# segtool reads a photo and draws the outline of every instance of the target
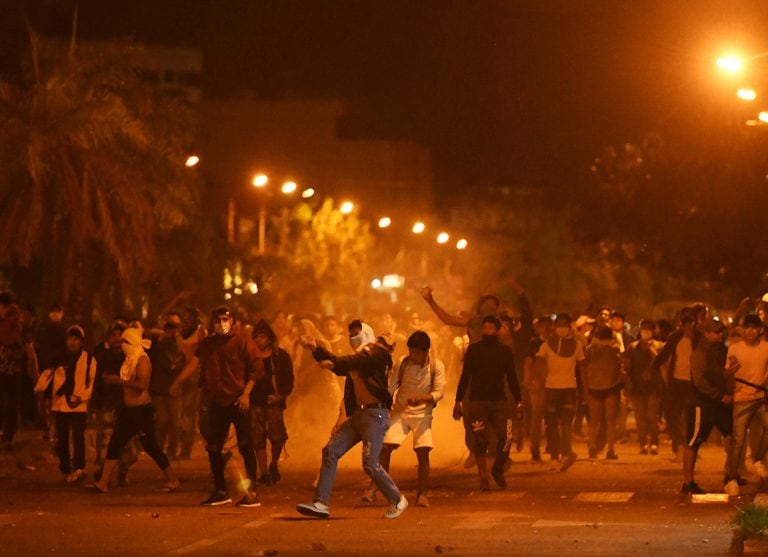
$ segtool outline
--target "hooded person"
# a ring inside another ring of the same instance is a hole
[[[155,412],[149,392],[152,369],[151,363],[144,350],[141,332],[135,328],[126,328],[122,335],[122,348],[126,357],[120,370],[120,381],[123,387],[123,407],[118,411],[113,433],[109,442],[105,461],[99,480],[90,487],[93,491],[104,493],[108,491],[111,474],[117,466],[121,450],[134,436],[138,435],[145,452],[150,456],[165,475],[165,481],[160,490],[169,492],[178,489],[179,482],[167,456],[157,442],[154,416]]]
[[[263,372],[258,378],[251,395],[251,415],[252,435],[258,466],[261,471],[259,482],[266,485],[271,485],[281,480],[278,464],[282,450],[288,439],[288,435],[284,417],[287,397],[291,394],[294,385],[293,366],[289,354],[278,346],[277,336],[268,323],[262,319],[254,325],[252,335],[263,364]],[[271,446],[271,461],[267,466],[267,439]]]
[[[60,463],[59,468],[67,483],[76,483],[85,477],[85,434],[88,405],[92,393],[97,364],[83,348],[85,334],[82,328],[76,325],[66,330],[66,351],[57,367],[45,370],[35,386],[35,392],[43,392],[52,384],[52,412],[57,434],[57,453]],[[70,435],[74,452],[70,454]]]

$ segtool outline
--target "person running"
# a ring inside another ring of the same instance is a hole
[[[487,464],[488,443],[487,428],[492,429],[497,439],[496,454],[490,473],[499,487],[505,488],[507,484],[504,475],[504,466],[509,456],[512,432],[509,423],[509,406],[506,399],[504,384],[505,377],[511,394],[515,402],[521,402],[521,394],[514,367],[514,358],[510,347],[501,343],[498,336],[502,325],[499,319],[493,316],[486,316],[482,321],[482,340],[469,346],[465,356],[463,369],[456,395],[453,416],[456,421],[466,414],[467,420],[471,425],[471,448],[475,458],[482,491],[487,491],[489,487]],[[465,409],[463,399],[469,388],[469,393]]]
[[[208,413],[208,432],[206,437],[209,462],[214,479],[214,492],[200,504],[206,506],[218,506],[228,504],[232,502],[226,483],[223,449],[230,426],[234,424],[238,447],[244,461],[248,481],[242,498],[235,505],[243,507],[256,507],[261,505],[256,491],[257,479],[257,468],[255,452],[253,448],[250,415],[250,396],[257,376],[263,375],[262,363],[255,345],[249,337],[243,334],[234,322],[230,309],[224,305],[213,310],[212,318],[214,333],[201,341],[196,355],[191,358],[175,380],[170,390],[171,395],[178,395],[184,382],[200,368],[200,382],[209,402]]]
[[[135,435],[139,436],[144,450],[155,462],[166,477],[161,490],[170,492],[178,489],[179,481],[166,455],[158,444],[155,433],[154,410],[149,392],[152,370],[150,361],[144,350],[141,332],[135,328],[128,328],[123,333],[123,350],[126,356],[120,371],[120,379],[123,386],[124,406],[119,410],[111,439],[108,446],[106,457],[99,480],[90,486],[92,490],[104,493],[108,492],[110,477],[117,466],[121,450]]]
[[[283,449],[288,439],[288,435],[284,417],[287,397],[291,394],[294,382],[293,365],[289,354],[278,346],[277,336],[268,323],[262,319],[255,324],[252,333],[254,341],[261,354],[264,370],[264,375],[251,392],[251,417],[253,440],[258,467],[261,471],[259,482],[265,485],[273,485],[281,480],[278,464]],[[271,460],[267,468],[267,439],[271,446]]]
[[[323,458],[320,476],[312,504],[298,504],[296,508],[300,514],[320,518],[328,518],[330,514],[329,506],[338,460],[358,443],[363,442],[363,469],[391,504],[390,508],[384,513],[383,518],[393,519],[398,517],[408,508],[408,502],[379,461],[383,441],[389,422],[389,410],[392,405],[392,397],[388,390],[387,374],[392,367],[393,338],[388,332],[376,338],[375,342],[367,345],[359,352],[353,355],[338,357],[318,346],[313,337],[303,337],[301,341],[304,347],[312,351],[313,356],[322,367],[340,376],[345,376],[344,402],[347,419],[332,436],[322,452]]]
[[[46,369],[41,375],[35,387],[35,393],[43,393],[51,384],[52,399],[51,403],[53,419],[56,431],[57,441],[56,451],[60,462],[59,468],[67,483],[75,483],[85,478],[85,432],[87,420],[88,403],[91,397],[96,370],[96,361],[82,348],[85,336],[82,328],[76,325],[67,329],[65,342],[66,354],[60,357],[60,363]],[[70,436],[73,450],[70,454]]]
[[[426,507],[430,506],[428,496],[430,468],[429,454],[433,447],[432,428],[433,410],[438,401],[443,398],[445,391],[445,368],[442,362],[430,353],[431,339],[425,331],[416,331],[407,339],[408,355],[403,357],[394,371],[390,374],[389,389],[394,398],[389,428],[384,437],[384,443],[380,459],[383,468],[389,473],[392,452],[402,444],[409,433],[413,431],[413,445],[418,461],[417,491],[416,506]],[[370,496],[374,487],[373,482],[369,487]]]
[[[723,340],[725,328],[721,322],[713,319],[709,319],[701,323],[702,339],[691,356],[691,367],[693,394],[693,401],[688,413],[687,443],[683,455],[683,483],[680,493],[684,495],[700,494],[707,493],[694,481],[694,471],[699,448],[709,437],[715,426],[723,437],[727,460],[726,468],[730,467],[728,461],[733,456],[731,451],[733,422],[732,413],[733,385],[725,372],[727,350]]]

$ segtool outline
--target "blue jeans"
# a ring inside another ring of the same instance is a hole
[[[738,471],[744,456],[747,432],[751,419],[756,413],[762,425],[762,438],[757,453],[752,455],[753,462],[761,461],[765,456],[768,445],[766,444],[768,435],[768,411],[765,400],[761,398],[757,400],[734,402],[733,411],[733,451],[729,460],[728,478],[733,479],[738,477]]]
[[[363,441],[362,460],[362,467],[366,474],[371,477],[377,488],[390,502],[395,503],[400,500],[401,495],[399,490],[389,475],[379,463],[379,458],[385,434],[389,426],[389,413],[387,409],[373,409],[357,410],[354,415],[347,420],[331,438],[322,451],[322,464],[318,486],[315,492],[315,500],[328,504],[331,494],[337,468],[338,460],[359,442]]]

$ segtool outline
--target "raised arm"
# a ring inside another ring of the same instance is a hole
[[[420,291],[422,296],[439,319],[446,325],[460,327],[466,327],[469,322],[469,318],[453,315],[450,314],[437,304],[433,296],[431,287],[425,286]]]

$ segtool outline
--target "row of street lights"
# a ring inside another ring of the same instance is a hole
[[[734,77],[741,75],[747,66],[747,63],[763,57],[768,56],[768,51],[746,59],[732,54],[720,57],[716,61],[716,66],[725,73]],[[758,93],[753,87],[741,87],[736,90],[736,97],[741,100],[747,102],[752,102],[758,99]],[[758,112],[756,119],[751,119],[746,121],[746,126],[759,126],[768,124],[768,109]]]
[[[264,197],[262,193],[259,198],[258,241],[259,254],[265,253],[266,220],[266,207]],[[263,193],[270,182],[270,177],[263,173],[257,173],[251,177],[251,186]],[[294,180],[287,180],[282,183],[280,190],[284,195],[291,195],[299,191],[299,186]],[[229,231],[230,241],[233,241],[234,233],[234,200],[230,199],[229,216]],[[339,209],[342,214],[349,215],[355,210],[356,206],[352,201],[346,200],[340,204]],[[416,221],[411,228],[412,233],[416,235],[424,234],[427,229],[426,224],[422,221]],[[436,242],[441,245],[448,244],[451,240],[450,234],[444,230],[436,234]],[[185,161],[186,168],[192,168],[198,165],[201,160],[197,154],[190,154]],[[393,221],[389,216],[382,216],[378,221],[378,228],[383,229],[391,228]],[[307,200],[313,198],[317,192],[313,187],[306,187],[301,192],[301,198]],[[468,246],[467,238],[457,238],[455,245],[457,250],[465,250]]]

